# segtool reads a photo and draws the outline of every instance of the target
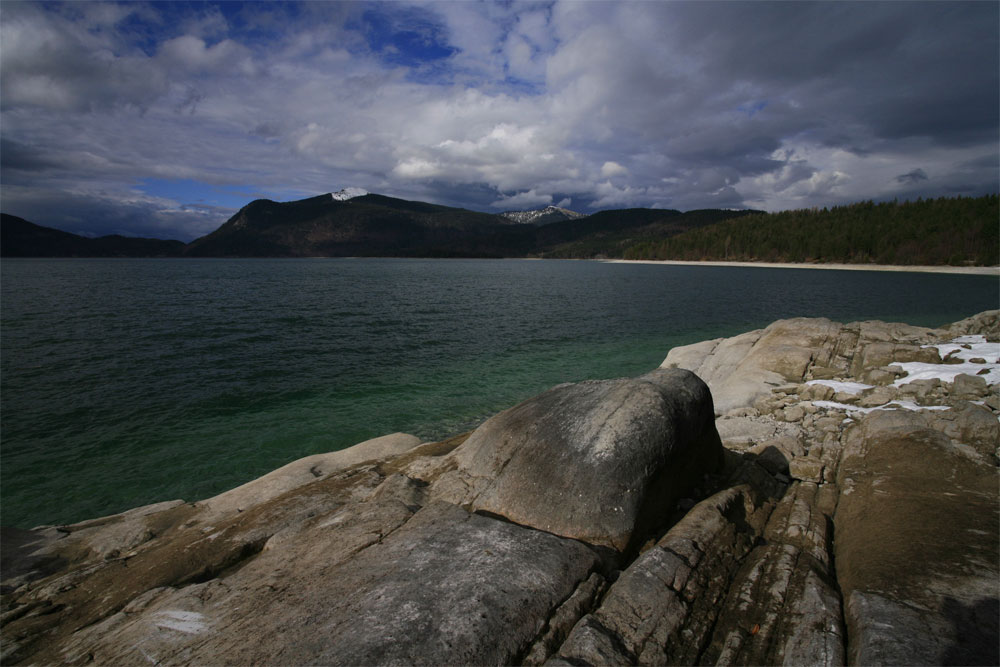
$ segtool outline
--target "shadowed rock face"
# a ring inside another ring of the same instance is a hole
[[[3,664],[819,664],[996,664],[1000,616],[1000,494],[998,488],[1000,389],[991,373],[901,385],[907,371],[894,364],[945,362],[928,344],[971,333],[1000,341],[1000,316],[994,311],[939,331],[875,322],[784,321],[758,332],[672,351],[667,359],[701,368],[730,403],[729,413],[713,421],[713,402],[705,383],[687,370],[661,369],[637,378],[563,385],[498,415],[471,434],[425,445],[402,433],[295,462],[241,487],[199,503],[166,502],[69,526],[3,532],[2,655]]]
[[[838,578],[847,604],[847,620],[851,630],[850,657],[855,664],[988,664],[980,661],[992,657],[995,665],[1000,638],[997,603],[1000,592],[997,556],[1000,520],[997,468],[979,464],[952,445],[945,434],[929,427],[921,415],[906,411],[874,412],[847,433],[837,481],[842,491],[836,517]]]

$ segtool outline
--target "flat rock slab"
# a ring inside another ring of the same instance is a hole
[[[223,514],[240,512],[325,476],[365,461],[380,459],[408,451],[421,444],[421,440],[415,436],[403,433],[395,433],[365,441],[342,450],[308,456],[289,463],[256,479],[211,498],[198,502],[199,506],[213,514]]]
[[[275,640],[281,646],[257,656],[260,661],[287,664],[508,664],[516,661],[540,633],[548,616],[599,563],[596,554],[583,544],[467,512],[447,503],[433,503],[416,514],[407,524],[384,541],[329,574],[333,590],[326,591],[327,606],[295,627],[285,626]]]
[[[373,534],[370,545],[344,560],[337,543],[327,545],[328,559],[316,544],[337,534],[329,519],[273,549],[231,576],[179,589],[157,589],[74,641],[63,654],[70,662],[183,664],[366,665],[399,664],[512,664],[523,657],[543,630],[548,617],[600,563],[597,554],[584,544],[475,514],[446,503],[431,503],[381,540]]]
[[[855,664],[999,664],[1000,660],[1000,496],[996,467],[954,446],[945,434],[928,427],[923,415],[907,411],[874,411],[847,433],[838,478],[841,494],[835,517],[836,571],[846,604],[850,661]]]

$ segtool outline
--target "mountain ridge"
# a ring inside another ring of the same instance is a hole
[[[255,257],[361,256],[453,256],[457,253],[472,256],[492,256],[491,246],[496,245],[508,251],[517,251],[519,243],[490,241],[492,236],[503,235],[498,227],[512,227],[494,215],[423,202],[400,199],[372,193],[337,200],[329,194],[288,202],[256,200],[244,207],[212,233],[194,240],[185,249],[186,256]]]
[[[876,204],[869,202],[831,209],[769,213],[751,210],[700,209],[684,212],[672,209],[618,209],[545,222],[544,215],[569,211],[555,206],[519,212],[524,222],[505,216],[348,189],[284,203],[261,198],[248,203],[215,230],[186,244],[182,242],[110,236],[93,239],[34,224],[16,216],[3,213],[0,257],[323,257],[349,256],[494,258],[501,257],[667,259],[708,259],[915,264],[996,264],[996,243],[997,195],[975,198],[941,198],[935,201]],[[859,250],[845,244],[847,237],[864,240]]]
[[[174,257],[182,255],[185,245],[182,241],[112,235],[90,238],[35,224],[17,216],[1,213],[0,218],[0,257]]]
[[[653,209],[627,209],[586,215],[554,206],[506,215],[487,213],[370,193],[356,187],[288,202],[259,199],[249,202],[215,230],[186,244],[180,242],[122,241],[114,253],[103,249],[86,238],[34,225],[34,239],[6,233],[0,252],[4,256],[183,256],[195,257],[311,257],[340,256],[463,257],[521,257],[574,256],[565,244],[577,244],[584,257],[605,256],[600,247],[604,239],[673,218],[679,231],[687,229],[685,214],[678,211]]]

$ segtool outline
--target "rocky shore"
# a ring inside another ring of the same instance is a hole
[[[595,664],[998,664],[1000,613],[1000,421],[1000,311],[990,311],[938,330],[872,321],[844,324],[822,319],[782,320],[765,329],[670,350],[661,368],[636,378],[561,385],[491,418],[472,433],[429,444],[399,433],[295,462],[218,497],[198,502],[172,501],[68,526],[3,531],[2,664]]]

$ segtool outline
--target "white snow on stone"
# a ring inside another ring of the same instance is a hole
[[[935,364],[920,362],[892,363],[906,372],[905,376],[897,379],[892,385],[897,388],[918,380],[937,379],[944,383],[952,383],[959,374],[983,377],[990,386],[1000,383],[1000,343],[988,343],[982,335],[961,336],[946,343],[922,346],[936,348],[943,360],[948,354],[963,359],[963,363]],[[874,411],[898,408],[913,410],[949,410],[948,406],[921,406],[912,401],[899,399],[881,406],[866,407],[825,400],[813,401],[813,405],[820,408],[843,411],[849,415],[866,414]],[[853,394],[858,394],[873,387],[862,383],[827,380],[812,380],[805,384],[819,384],[832,387],[835,391]],[[970,363],[973,358],[983,358],[987,363]]]
[[[367,191],[361,188],[353,187],[348,187],[331,194],[332,198],[337,201],[344,201],[369,194]]]
[[[205,631],[208,627],[203,615],[197,612],[174,610],[165,610],[156,613],[154,624],[158,627],[170,629],[186,634],[198,634]]]
[[[894,406],[896,406],[915,411],[924,410],[936,410],[938,411],[951,409],[950,406],[932,405],[934,406],[921,406],[912,401],[902,400],[895,400],[883,406],[879,406],[882,408],[888,408]]]
[[[952,339],[951,343],[963,344],[982,343],[986,343],[986,338],[982,335],[965,335]]]
[[[855,395],[874,387],[871,385],[855,382],[847,382],[821,379],[808,381],[806,385],[822,385],[831,387],[837,392],[841,392]]]
[[[908,374],[896,380],[892,385],[898,387],[916,380],[932,379],[936,378],[943,382],[951,383],[960,374],[975,376],[985,371],[980,377],[984,377],[988,385],[1000,383],[1000,343],[989,343],[980,335],[960,336],[947,343],[922,346],[936,348],[942,359],[952,353],[953,358],[961,358],[964,363],[952,364],[933,364],[921,362],[893,363],[901,368]],[[986,360],[984,364],[969,362],[976,357]],[[968,348],[962,346],[967,344]]]
[[[907,372],[907,376],[897,379],[892,385],[898,387],[916,380],[923,380],[936,378],[947,383],[952,383],[958,375],[963,374],[975,376],[985,369],[989,371],[979,377],[984,377],[989,386],[1000,382],[1000,364],[975,364],[971,363],[951,364],[931,364],[919,362],[893,363]]]
[[[990,343],[985,341],[982,336],[963,336],[948,343],[926,346],[936,348],[942,358],[950,354],[963,360],[967,360],[979,357],[985,359],[989,362],[996,362],[1000,356],[1000,343]]]
[[[866,414],[878,410],[885,410],[889,409],[900,408],[917,411],[920,410],[948,410],[950,406],[921,406],[911,401],[901,400],[895,400],[881,406],[871,407],[864,407],[832,401],[821,400],[811,402],[816,407],[843,411],[849,414],[855,414],[859,413]]]

